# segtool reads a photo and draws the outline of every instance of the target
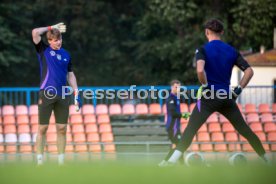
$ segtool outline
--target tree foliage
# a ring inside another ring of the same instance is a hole
[[[18,1],[5,0],[0,3],[0,68],[1,86],[37,86],[39,82],[39,67],[31,37],[31,30],[36,27],[46,26],[60,22],[67,24],[68,31],[63,37],[64,48],[69,51],[73,59],[73,67],[80,86],[127,85],[163,85],[173,78],[178,78],[186,84],[193,84],[197,83],[193,61],[195,49],[206,42],[204,35],[203,24],[208,18],[213,17],[219,18],[224,22],[226,27],[224,40],[239,49],[251,49],[256,52],[262,44],[268,49],[272,49],[273,31],[276,21],[276,2],[272,0],[229,0],[225,1],[213,0],[132,0],[128,1],[118,0],[88,0],[80,1],[58,0],[54,1],[40,0],[30,0]]]

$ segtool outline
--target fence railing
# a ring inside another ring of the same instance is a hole
[[[132,104],[144,103],[148,104],[153,103],[159,103],[160,105],[164,104],[167,95],[171,86],[117,86],[115,87],[80,87],[83,100],[84,104],[94,104],[95,106],[98,104],[117,104],[134,103]],[[39,96],[38,95],[39,88],[29,87],[18,87],[14,88],[6,87],[0,87],[0,106],[9,104],[14,105],[18,105],[23,104],[29,106],[33,104],[37,104]],[[237,101],[242,104],[248,103],[252,103],[257,105],[261,103],[266,103],[270,104],[276,102],[276,86],[249,86],[244,89],[242,94]],[[199,86],[186,86],[182,89],[182,93],[187,95],[180,95],[182,103],[190,104],[196,101],[195,96],[197,90]]]
[[[171,142],[167,141],[142,141],[138,142],[136,141],[132,141],[130,142],[111,142],[103,143],[105,142],[93,143],[89,142],[77,143],[67,143],[67,145],[78,146],[86,146],[99,145],[101,146],[101,150],[104,150],[104,146],[107,145],[115,145],[116,147],[115,152],[120,153],[138,152],[149,153],[155,152],[153,150],[158,152],[167,151],[167,148],[171,146]],[[234,146],[232,151],[240,151],[240,145],[248,144],[248,142],[242,141],[233,142],[229,142],[225,141],[226,142],[192,142],[191,146],[194,145],[201,145],[208,144],[213,146],[216,145],[232,145]],[[23,145],[24,146],[35,146],[35,142],[26,143],[22,144],[22,143],[17,142],[15,143],[0,143],[0,146],[16,146],[16,150],[15,153],[20,153],[20,151],[19,147]],[[266,141],[261,143],[264,145],[267,145],[270,151],[274,153],[276,151],[269,148],[270,147],[276,144],[276,142]],[[57,144],[55,143],[46,143],[46,146],[57,146]],[[213,148],[212,147],[213,151],[211,152],[227,152],[226,150],[224,151],[217,151]],[[132,147],[140,146],[139,149],[134,149],[133,151]],[[128,148],[124,148],[124,149],[120,148],[120,146],[128,146]],[[163,146],[156,149],[157,148],[154,149],[154,146]],[[190,146],[187,151],[191,151],[192,146],[191,148]]]

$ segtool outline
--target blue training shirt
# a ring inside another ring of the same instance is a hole
[[[38,56],[38,58],[40,65],[40,75],[41,79],[40,84],[40,90],[44,90],[51,86],[55,88],[58,96],[62,96],[62,86],[66,86],[67,82],[67,76],[68,72],[72,72],[72,67],[71,58],[69,54],[65,49],[61,48],[58,50],[53,50],[50,46],[46,45],[42,40],[37,44],[35,44],[36,51]],[[50,92],[54,93],[54,90]]]
[[[236,49],[220,40],[214,40],[207,43],[198,49],[196,51],[196,61],[200,60],[204,60],[205,62],[205,70],[209,88],[213,85],[215,90],[223,89],[229,91],[230,83],[232,72],[234,65],[238,66],[242,71],[246,70],[249,66],[249,64],[245,61],[241,55]]]

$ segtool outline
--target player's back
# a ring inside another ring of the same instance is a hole
[[[232,69],[237,59],[238,54],[236,50],[231,46],[219,40],[214,40],[210,42],[209,42],[203,46],[204,51],[205,55],[205,71],[207,76],[208,84],[210,85],[214,85],[215,90],[222,89],[229,90],[230,82],[232,71]]]

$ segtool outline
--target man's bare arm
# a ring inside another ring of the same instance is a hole
[[[200,83],[204,85],[208,84],[207,83],[207,79],[206,74],[204,68],[205,65],[205,61],[203,60],[198,60],[197,63],[197,75]]]
[[[252,68],[250,67],[248,68],[244,71],[244,74],[239,84],[241,87],[241,88],[245,88],[250,81],[254,74],[254,72]]]

